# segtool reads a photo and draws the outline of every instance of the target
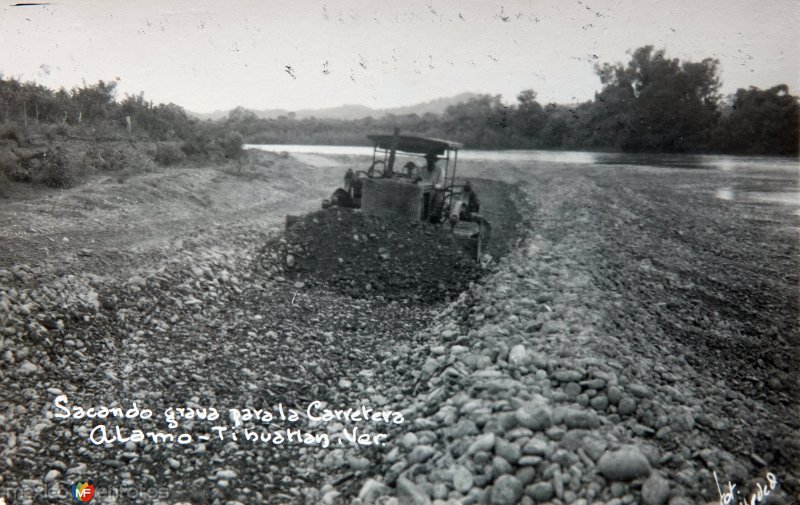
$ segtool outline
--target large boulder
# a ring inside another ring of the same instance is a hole
[[[632,445],[628,445],[612,452],[607,452],[602,456],[598,462],[597,467],[598,472],[606,478],[615,481],[629,481],[639,477],[643,477],[649,475],[651,471],[650,464],[645,456],[638,447]]]

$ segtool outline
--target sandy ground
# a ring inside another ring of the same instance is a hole
[[[263,243],[282,228],[284,216],[314,210],[338,183],[345,167],[363,160],[342,156],[294,158],[264,154],[241,174],[229,169],[179,169],[133,177],[120,183],[109,177],[64,192],[27,189],[0,203],[0,268],[4,267],[4,368],[0,389],[4,406],[3,486],[62,486],[82,477],[118,486],[161,487],[170,492],[160,503],[287,503],[350,502],[369,478],[403,489],[407,498],[420,490],[435,498],[442,489],[431,470],[447,472],[446,424],[432,414],[469,396],[482,407],[458,410],[488,431],[484,409],[498,413],[523,407],[514,400],[540,393],[553,404],[591,411],[593,431],[613,449],[619,441],[636,444],[670,485],[668,496],[675,504],[717,501],[711,470],[735,472],[743,481],[773,471],[788,492],[798,493],[798,421],[798,234],[800,219],[793,208],[771,203],[717,198],[719,188],[768,186],[772,189],[796,187],[798,174],[784,171],[757,174],[695,169],[463,161],[463,176],[513,183],[521,194],[514,218],[491,209],[491,196],[483,201],[493,225],[523,225],[483,281],[456,302],[425,307],[358,300],[277,277],[265,279],[256,274]],[[338,405],[372,404],[404,411],[409,418],[385,449],[322,452],[315,448],[276,450],[243,447],[230,441],[170,450],[130,446],[91,447],[74,438],[86,435],[87,424],[70,428],[42,414],[60,391],[81,404],[137,400],[157,408],[178,404],[273,405],[279,401],[301,405],[317,397]],[[486,470],[463,463],[476,476],[465,502],[502,501],[506,484],[513,498],[519,481],[529,503],[630,503],[644,499],[642,480],[616,487],[582,456],[578,476],[567,463],[562,433],[548,429],[546,442],[563,447],[536,463],[534,476],[514,461],[509,479],[498,478],[508,463],[494,461],[493,477],[479,486]],[[588,401],[617,386],[636,401],[633,412],[623,413],[622,405]],[[473,370],[470,380],[445,380],[446,364],[461,361]],[[560,380],[565,366],[595,382]],[[506,439],[524,446],[529,436],[519,429]],[[690,412],[691,421],[672,419],[675,412]],[[553,423],[567,416],[553,406]],[[494,191],[477,180],[479,195]],[[533,367],[518,355],[536,356]],[[523,345],[512,361],[508,349]],[[417,461],[429,449],[437,457]]]
[[[319,208],[320,203],[341,181],[343,170],[335,160],[323,169],[287,157],[256,152],[251,155],[251,162],[240,171],[236,166],[166,168],[156,172],[130,177],[114,174],[99,176],[70,189],[53,190],[16,183],[11,187],[9,198],[0,199],[0,267],[22,261],[38,269],[58,269],[99,273],[114,272],[119,268],[147,266],[161,253],[173,251],[187,240],[209,240],[219,247],[235,235],[224,230],[241,227],[263,231],[283,227],[285,215],[303,213]]]

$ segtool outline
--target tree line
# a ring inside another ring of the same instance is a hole
[[[225,123],[243,135],[249,143],[366,145],[365,134],[375,131],[391,132],[396,126],[406,133],[446,138],[462,142],[471,149],[537,149],[604,150],[637,152],[712,153],[784,155],[798,155],[800,108],[798,97],[790,94],[787,85],[780,84],[765,90],[753,87],[738,90],[731,97],[720,94],[719,61],[708,58],[696,63],[667,58],[664,51],[645,46],[635,50],[628,64],[604,64],[594,67],[603,87],[593,99],[576,105],[541,104],[534,89],[523,90],[517,95],[515,105],[504,105],[501,95],[481,95],[466,102],[449,107],[443,114],[388,116],[355,120],[297,119],[289,115],[274,119],[260,119],[252,112],[239,108],[230,112]]]
[[[155,104],[139,94],[115,100],[116,82],[104,82],[67,89],[52,90],[37,84],[0,78],[0,123],[27,130],[49,124],[59,133],[90,130],[96,137],[121,135],[160,141],[179,141],[185,155],[201,155],[220,149],[234,157],[243,143],[290,144],[367,145],[367,133],[400,130],[405,133],[453,139],[475,149],[553,149],[652,152],[797,155],[800,136],[800,103],[784,83],[765,90],[751,87],[727,96],[720,95],[719,61],[709,58],[696,62],[667,58],[665,51],[646,46],[633,51],[629,63],[595,65],[602,88],[592,99],[575,105],[541,104],[534,89],[522,90],[511,105],[504,104],[500,95],[482,95],[448,108],[441,114],[408,114],[345,120],[310,118],[297,119],[292,113],[275,119],[264,119],[241,107],[232,110],[224,120],[201,121],[188,115],[182,107],[172,104]],[[0,136],[20,136],[7,128]]]

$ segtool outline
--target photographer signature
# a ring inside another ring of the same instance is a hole
[[[778,481],[776,476],[768,471],[765,478],[768,484],[762,487],[761,483],[756,482],[757,490],[750,495],[750,500],[746,502],[743,500],[737,502],[741,505],[756,505],[761,503],[778,485]],[[727,490],[724,494],[721,488],[715,471],[713,472],[720,498],[719,505],[727,505],[734,501],[739,492],[736,489],[737,484],[733,484],[729,481],[727,484]]]

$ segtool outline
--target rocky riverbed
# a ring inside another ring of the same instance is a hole
[[[491,181],[477,186],[485,207],[505,210],[489,219],[512,230],[480,277],[459,276],[436,279],[425,269],[426,297],[403,290],[349,293],[337,280],[312,277],[325,256],[306,240],[266,230],[252,222],[181,238],[148,262],[139,257],[118,262],[120,273],[45,269],[19,261],[0,271],[0,325],[3,333],[0,378],[3,490],[16,503],[60,503],[72,482],[93,480],[102,503],[414,503],[682,504],[719,502],[719,486],[734,482],[742,500],[761,484],[773,503],[789,503],[798,490],[798,329],[797,218],[775,206],[714,201],[699,190],[721,175],[708,171],[575,168],[510,166],[501,175],[516,191]],[[230,430],[298,430],[331,436],[332,445],[255,443],[210,432],[206,420],[183,419],[174,433],[193,433],[192,444],[115,441],[93,445],[88,438],[97,421],[56,418],[53,400],[64,394],[72,405],[152,408],[155,419],[117,422],[126,430],[169,431],[160,414],[170,407],[219,409]],[[402,422],[313,421],[308,406],[317,401],[333,410],[362,407],[401,415]],[[296,407],[300,420],[237,424],[228,418],[228,408],[277,412]],[[354,428],[385,435],[378,443],[336,443],[336,434]],[[372,244],[364,250],[379,264],[392,259],[392,248]],[[346,273],[366,289],[366,278],[349,265]],[[374,229],[363,234],[365,241],[380,239]],[[465,167],[481,175],[485,166]]]

